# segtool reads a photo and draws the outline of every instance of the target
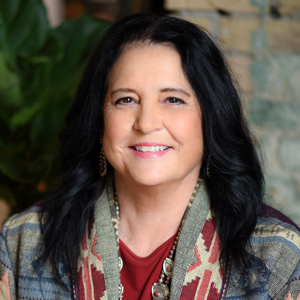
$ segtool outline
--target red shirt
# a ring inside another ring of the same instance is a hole
[[[123,300],[151,300],[152,298],[151,294],[152,284],[158,282],[162,269],[163,262],[165,258],[169,256],[169,253],[172,247],[177,234],[176,234],[155,250],[152,254],[147,257],[140,257],[136,255],[120,240],[120,255],[123,261],[123,267],[121,271],[121,282],[124,288],[123,296]]]

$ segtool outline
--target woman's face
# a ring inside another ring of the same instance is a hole
[[[183,180],[194,180],[198,178],[202,161],[203,149],[203,140],[201,120],[201,111],[196,95],[182,71],[180,55],[173,48],[163,45],[135,44],[128,47],[121,55],[114,65],[109,75],[107,92],[104,105],[104,121],[103,144],[104,152],[106,157],[115,170],[115,176],[120,176],[125,182],[132,181],[143,185],[152,186],[165,183],[179,182]]]

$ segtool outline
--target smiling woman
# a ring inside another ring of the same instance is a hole
[[[1,235],[0,261],[0,299],[114,299],[135,300],[168,299],[172,300],[225,299],[296,299],[300,294],[300,234],[296,225],[282,214],[263,204],[263,176],[259,159],[242,112],[240,100],[221,52],[205,32],[189,22],[171,17],[136,15],[125,18],[111,27],[97,46],[84,74],[75,100],[66,118],[66,129],[61,133],[62,149],[62,184],[50,198],[34,206],[27,211],[8,220]]]

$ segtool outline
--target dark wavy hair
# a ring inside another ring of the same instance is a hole
[[[230,73],[220,50],[204,30],[191,23],[181,19],[166,16],[144,15],[127,16],[109,28],[97,46],[88,64],[79,87],[77,95],[66,117],[66,128],[61,132],[62,178],[61,185],[46,203],[42,211],[48,221],[42,226],[45,250],[44,259],[52,263],[58,272],[59,261],[63,255],[67,258],[72,276],[76,281],[76,270],[80,244],[88,221],[91,216],[96,198],[96,189],[99,185],[105,186],[106,177],[100,178],[98,171],[98,156],[100,151],[98,138],[103,128],[103,104],[106,92],[108,77],[113,65],[127,45],[137,42],[169,45],[176,49],[181,58],[183,71],[198,97],[202,113],[202,119],[204,146],[203,162],[200,173],[206,185],[209,195],[211,206],[215,214],[217,227],[221,242],[222,264],[231,261],[241,269],[244,265],[249,253],[249,238],[255,227],[262,205],[264,181],[261,165],[245,120],[243,114],[240,98],[235,87]],[[206,169],[209,160],[209,178]],[[109,165],[108,172],[114,172]]]

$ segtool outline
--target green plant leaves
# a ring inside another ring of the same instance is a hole
[[[2,190],[8,195],[23,199],[20,203],[31,204],[30,200],[23,200],[27,197],[24,193],[37,190],[39,182],[52,181],[59,177],[54,166],[58,161],[58,145],[57,134],[63,127],[65,115],[71,103],[82,72],[90,54],[103,33],[110,25],[110,23],[97,20],[85,15],[75,20],[63,22],[60,26],[54,29],[50,28],[46,15],[46,11],[42,0],[9,0],[0,2],[0,176],[1,180],[0,195]],[[24,209],[21,205],[18,210]]]
[[[35,104],[30,107],[24,107],[19,110],[16,114],[14,114],[10,120],[9,124],[12,129],[14,129],[17,127],[24,125],[26,125],[39,110],[42,105],[42,103],[40,102],[36,102]]]
[[[9,1],[1,1],[0,10],[0,15],[1,21],[0,26],[5,30],[2,30],[2,38],[0,44],[0,51],[3,51],[10,64],[12,63],[16,56],[27,56],[35,54],[42,48],[46,41],[49,31],[49,23],[46,14],[46,10],[41,0],[29,0],[23,1],[17,0],[11,0]]]
[[[20,6],[21,0],[17,0],[15,1],[4,1],[0,2],[0,8],[1,14],[4,20],[5,24],[6,24],[9,26],[13,21],[18,11]]]
[[[19,106],[22,102],[22,96],[20,82],[18,75],[8,68],[4,58],[3,53],[0,52],[0,79],[1,77],[0,84],[0,98],[2,103],[4,104],[15,106]],[[2,119],[6,119],[5,117]]]

